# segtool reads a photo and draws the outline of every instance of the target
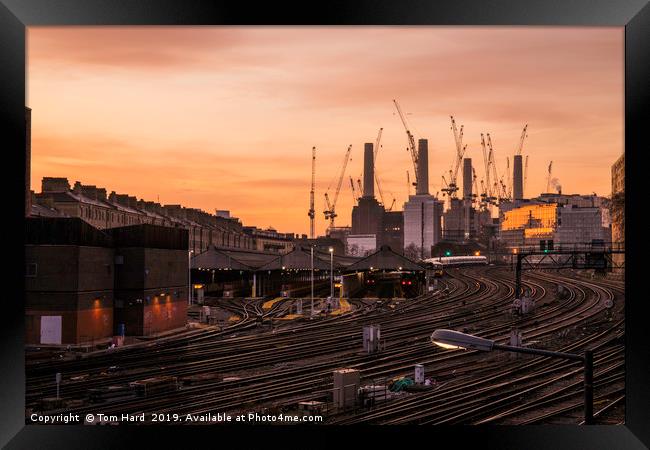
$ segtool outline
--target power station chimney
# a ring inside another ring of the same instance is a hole
[[[429,195],[428,170],[428,139],[418,139],[418,171],[417,178],[416,195]]]
[[[522,159],[522,155],[514,155],[513,166],[513,196],[514,200],[521,200],[524,198],[523,187],[523,180]]]
[[[472,162],[471,158],[464,158],[463,163],[463,199],[472,199]]]
[[[373,143],[364,143],[364,174],[363,193],[363,197],[374,198],[374,160]]]

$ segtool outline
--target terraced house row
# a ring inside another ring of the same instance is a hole
[[[189,235],[189,249],[197,255],[212,246],[223,248],[253,250],[268,252],[285,253],[294,249],[293,240],[298,237],[292,233],[280,233],[273,229],[262,230],[256,227],[244,226],[239,219],[230,216],[229,211],[217,211],[214,215],[196,208],[188,208],[178,204],[162,205],[156,202],[143,200],[127,194],[119,194],[114,191],[107,195],[107,189],[91,185],[83,185],[78,181],[71,187],[67,178],[43,177],[41,193],[31,193],[31,204],[29,208],[29,217],[78,217],[99,230],[142,224],[149,224],[188,229]]]

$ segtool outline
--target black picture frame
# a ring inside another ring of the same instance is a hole
[[[283,427],[250,427],[233,431],[236,448],[239,435],[242,448],[254,448],[277,440],[278,444],[306,448],[344,440],[353,445],[369,446],[389,438],[401,446],[440,445],[443,440],[451,445],[525,449],[560,448],[610,449],[650,447],[650,396],[647,386],[650,376],[650,350],[647,321],[642,305],[648,301],[643,294],[641,257],[643,237],[640,233],[642,201],[647,198],[643,189],[641,155],[648,150],[642,134],[647,128],[643,113],[649,98],[650,64],[648,45],[650,41],[650,7],[647,0],[610,1],[606,0],[462,0],[443,2],[407,0],[331,1],[302,5],[198,0],[0,0],[0,120],[6,165],[4,180],[6,221],[13,230],[5,234],[9,250],[5,256],[8,291],[2,304],[0,354],[0,444],[12,448],[129,448],[134,434],[152,447],[182,439],[184,443],[197,446],[196,439],[206,439],[213,445],[221,445],[227,430],[220,427],[102,427],[25,425],[24,324],[24,248],[22,239],[24,226],[25,120],[25,27],[39,25],[426,25],[510,25],[625,26],[625,112],[627,249],[626,262],[626,397],[625,426],[414,427],[375,427],[332,433],[329,427],[300,427],[301,436]]]

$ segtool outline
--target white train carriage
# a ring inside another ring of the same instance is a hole
[[[441,276],[445,268],[472,265],[488,265],[487,256],[452,256],[448,257],[436,257],[423,260],[426,266],[434,271],[434,276]]]

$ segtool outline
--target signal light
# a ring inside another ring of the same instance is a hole
[[[451,256],[451,251],[447,250],[445,253],[445,256]]]

